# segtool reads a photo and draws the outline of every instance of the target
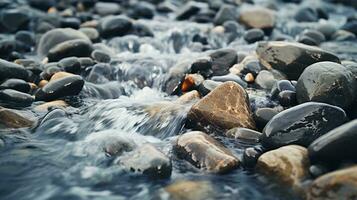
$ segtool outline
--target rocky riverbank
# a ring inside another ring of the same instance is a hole
[[[2,0],[0,7],[0,199],[163,199],[186,200],[209,199],[357,199],[357,176],[357,1],[351,0],[214,0],[210,1],[166,0],[102,0]]]

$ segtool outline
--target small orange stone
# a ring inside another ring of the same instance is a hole
[[[38,85],[38,87],[42,88],[49,82],[46,80],[41,80]]]
[[[253,83],[255,79],[252,73],[247,73],[249,74],[246,74],[244,78],[246,82],[251,83]]]
[[[51,78],[50,77],[50,81],[53,81],[64,77],[73,76],[74,74],[66,72],[58,72],[54,74],[53,74]]]

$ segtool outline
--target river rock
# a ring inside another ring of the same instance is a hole
[[[172,167],[170,159],[164,154],[153,146],[149,144],[145,144],[137,149],[122,156],[120,162],[124,167],[134,172],[141,173],[149,176],[155,178],[166,178],[171,176]]]
[[[229,69],[235,64],[237,63],[238,56],[236,51],[232,49],[222,49],[214,52],[209,55],[211,59],[212,66],[212,70],[213,74],[211,75],[218,76],[225,75],[229,73]]]
[[[238,141],[249,144],[254,144],[258,143],[260,139],[261,133],[251,129],[243,128],[234,128],[229,130],[224,134],[227,135],[227,136],[236,138]]]
[[[99,29],[100,35],[104,38],[109,38],[117,36],[123,36],[127,34],[131,29],[133,25],[130,19],[126,17],[122,16],[118,15],[120,16],[109,16],[102,19],[99,23]]]
[[[307,200],[330,200],[351,199],[355,199],[357,195],[357,165],[344,169],[338,170],[324,175],[314,180],[307,193]]]
[[[0,85],[0,89],[12,89],[21,92],[28,93],[31,89],[31,87],[29,83],[23,80],[19,79],[9,79],[5,81]]]
[[[34,101],[34,97],[26,93],[21,92],[11,89],[3,89],[5,90],[0,90],[0,104],[7,107],[26,107],[30,106],[33,102]]]
[[[220,82],[209,80],[204,80],[198,87],[198,92],[199,92],[201,96],[206,96],[208,94],[222,83]]]
[[[326,61],[336,62],[339,63],[339,58],[335,55],[329,52],[323,50],[319,48],[297,43],[275,41],[273,42],[260,42],[257,47],[256,52],[258,56],[260,61],[263,65],[269,69],[273,68],[282,72],[287,75],[289,79],[297,80],[301,74],[308,66],[317,62]]]
[[[30,127],[34,125],[35,124],[35,120],[34,116],[26,115],[30,113],[26,113],[26,114],[15,110],[3,108],[4,107],[0,107],[0,126],[2,125],[6,127],[7,128],[19,128]]]
[[[341,163],[343,161],[357,161],[357,157],[356,153],[357,149],[357,119],[349,122],[330,131],[324,135],[315,140],[309,147],[309,155],[311,162],[316,163],[324,163],[330,165]]]
[[[54,108],[63,108],[68,107],[68,105],[65,101],[61,100],[54,100],[56,101],[52,101],[44,103],[35,107],[34,110],[44,112],[48,111]]]
[[[98,14],[102,16],[111,15],[119,14],[121,9],[119,5],[119,4],[112,2],[97,2],[94,7],[94,11]]]
[[[189,181],[181,180],[175,182],[164,188],[165,192],[169,194],[169,199],[172,200],[213,200],[215,195],[213,186],[209,182],[205,181]],[[162,199],[166,199],[168,198],[164,198]]]
[[[352,72],[348,70],[342,65],[336,63],[330,62],[320,62],[311,65],[305,69],[298,80],[297,87],[296,86],[297,94],[297,99],[299,103],[307,102],[309,101],[322,102],[338,106],[345,109],[350,107],[356,97],[357,83],[354,77]]]
[[[14,78],[22,79],[25,80],[28,78],[28,74],[26,70],[23,66],[11,62],[5,61],[7,60],[0,59],[0,82],[2,82],[7,79]]]
[[[62,59],[58,62],[58,66],[62,68],[65,71],[70,73],[79,74],[81,70],[81,65],[77,57],[67,57]]]
[[[301,146],[295,145],[290,145],[279,148],[275,150],[269,151],[260,156],[257,162],[256,169],[259,172],[277,181],[284,186],[291,188],[296,192],[302,192],[302,182],[309,177],[309,165],[308,153],[307,149]]]
[[[217,87],[207,95],[195,104],[193,105],[188,114],[189,126],[192,122],[192,125],[200,127],[209,126],[213,128],[224,129],[228,129],[236,127],[241,127],[254,129],[255,125],[249,103],[247,94],[245,90],[238,84],[234,82],[229,81],[222,84]]]
[[[85,34],[79,31],[69,28],[59,28],[48,31],[41,38],[38,45],[37,50],[38,54],[41,56],[46,56],[48,53],[50,49],[63,42],[70,40],[78,39],[82,39],[87,41],[89,42],[90,40]]]
[[[50,49],[47,55],[49,61],[52,62],[61,60],[61,59],[73,56],[78,57],[86,57],[90,56],[91,52],[93,51],[93,47],[91,42],[87,40],[81,39],[76,39],[74,40],[70,40],[60,43],[54,47]]]
[[[253,117],[256,123],[257,129],[259,130],[263,130],[263,129],[270,120],[278,113],[275,109],[271,108],[259,108],[255,110]]]
[[[35,95],[36,101],[50,101],[55,100],[62,97],[78,95],[81,90],[82,90],[84,83],[84,81],[81,76],[75,75],[71,76],[64,77],[53,81],[51,81],[38,91]]]
[[[316,139],[331,130],[341,125],[347,121],[346,113],[341,108],[323,103],[310,102],[298,105],[283,111],[273,117],[265,127],[263,133],[261,140],[263,145],[268,148],[276,148],[287,145],[292,144],[307,146]]]
[[[185,159],[198,168],[206,170],[210,172],[217,173],[223,173],[228,172],[238,167],[240,161],[225,147],[220,143],[210,136],[202,132],[198,131],[192,131],[184,134],[178,137],[175,147],[175,151],[179,158]]]
[[[20,29],[24,29],[28,28],[28,25],[30,21],[31,17],[28,11],[30,10],[20,9],[2,9],[2,11],[0,14],[0,24],[4,26],[8,32],[15,32]]]
[[[263,40],[265,35],[264,36],[264,32],[260,29],[258,29],[254,28],[256,29],[251,29],[245,32],[243,37],[246,42],[250,44],[251,43],[255,43],[255,42]]]
[[[257,28],[265,30],[270,31],[274,28],[275,24],[275,15],[274,11],[271,10],[266,8],[260,7],[252,7],[254,8],[245,9],[241,10],[240,16],[239,19],[241,23],[250,28]]]

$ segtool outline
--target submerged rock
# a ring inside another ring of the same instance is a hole
[[[238,167],[240,161],[225,147],[220,143],[210,136],[202,132],[197,131],[193,131],[184,134],[178,137],[177,142],[174,148],[176,153],[179,157],[188,161],[194,165],[198,168],[206,170],[210,172],[219,173],[223,173],[228,172]]]
[[[316,163],[323,163],[331,166],[336,165],[344,161],[357,161],[357,157],[356,153],[357,149],[357,119],[354,120],[336,128],[332,130],[315,140],[309,147],[309,155],[311,162]]]
[[[123,166],[131,171],[144,174],[150,177],[157,178],[166,178],[171,176],[172,167],[170,159],[164,154],[153,146],[149,144],[145,144],[137,149],[122,156],[120,162]]]
[[[188,125],[191,126],[191,125],[201,127],[209,126],[215,129],[228,129],[236,127],[242,127],[254,129],[255,125],[248,100],[248,96],[245,90],[241,86],[234,82],[229,81],[222,84],[217,87],[211,92],[195,104],[193,105],[188,114]]]
[[[169,194],[169,199],[174,200],[213,200],[215,196],[214,192],[213,187],[209,182],[205,181],[186,181],[180,180],[182,181],[177,181],[164,188],[165,192]],[[162,198],[165,199],[167,198]]]
[[[36,101],[50,101],[55,100],[62,97],[78,95],[81,90],[82,90],[84,83],[84,81],[82,77],[77,75],[72,75],[74,76],[69,76],[65,77],[55,80],[51,81],[38,91],[35,95]]]
[[[296,192],[303,192],[302,187],[302,182],[309,177],[309,162],[307,149],[303,147],[295,145],[288,145],[275,150],[269,151],[260,156],[257,163],[256,168],[257,171],[277,181],[284,186],[291,188]]]
[[[306,45],[298,43],[284,42],[279,41],[275,42],[260,42],[256,50],[260,61],[264,66],[270,69],[272,68],[280,71],[287,75],[289,79],[297,80],[304,70],[306,68],[310,65],[318,62],[325,61],[329,61],[339,63],[339,58],[335,55],[329,52],[323,50],[319,48]]]
[[[7,128],[20,128],[29,127],[33,126],[36,122],[36,120],[34,116],[30,115],[30,113],[25,113],[10,109],[5,109],[7,108],[0,107],[0,126],[2,125],[6,127]]]
[[[324,103],[308,102],[285,110],[274,116],[264,128],[261,140],[263,145],[268,148],[276,148],[287,145],[292,144],[307,146],[316,139],[331,130],[343,124],[348,120],[345,112],[341,108]]]
[[[330,62],[321,62],[308,66],[304,71],[298,80],[296,88],[297,92],[297,99],[299,103],[303,103],[309,101],[322,102],[338,106],[345,109],[350,107],[356,97],[357,86],[357,82],[356,82],[352,72],[348,70],[342,65],[336,63]]]

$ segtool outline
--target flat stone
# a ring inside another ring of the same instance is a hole
[[[309,165],[308,152],[306,148],[300,146],[294,145],[288,145],[275,150],[269,151],[260,156],[257,163],[256,168],[257,171],[273,179],[274,179],[282,185],[292,189],[296,192],[303,192],[301,184],[303,181],[309,177]]]
[[[332,130],[317,139],[310,145],[308,149],[309,151],[309,155],[311,162],[316,163],[324,163],[328,165],[332,165],[340,163],[344,161],[357,161],[357,157],[356,153],[357,149],[357,118]]]
[[[307,194],[307,200],[330,200],[351,199],[355,199],[357,195],[357,166],[355,165],[352,167],[335,171],[324,175],[314,180]]]
[[[26,93],[21,92],[11,89],[3,89],[5,90],[0,90],[0,105],[2,105],[8,107],[19,107],[19,108],[23,107],[27,107],[31,105],[34,101],[34,97]]]
[[[207,95],[195,104],[193,105],[188,114],[188,118],[189,122],[200,127],[209,126],[220,129],[230,129],[236,127],[241,127],[255,129],[255,125],[248,100],[248,96],[245,90],[238,84],[234,82],[229,81],[222,84],[217,87]]]
[[[225,173],[237,168],[240,162],[230,151],[220,143],[210,136],[202,132],[198,131],[192,131],[184,134],[178,137],[177,142],[174,148],[176,153],[179,157],[188,161],[192,164],[198,168],[211,172],[216,173]]]
[[[64,108],[68,106],[68,105],[65,101],[61,100],[54,100],[56,101],[52,101],[44,103],[35,107],[34,109],[37,111],[43,111],[41,112],[50,111],[48,110],[55,107],[59,107]]]
[[[155,178],[166,178],[171,176],[172,167],[170,159],[164,154],[153,146],[149,144],[145,144],[137,149],[122,156],[120,160],[120,164],[121,164],[126,168],[134,172],[141,173],[149,176]]]
[[[272,42],[260,42],[257,47],[256,52],[258,56],[260,61],[263,65],[269,69],[275,69],[280,71],[287,75],[289,79],[297,80],[305,69],[312,64],[323,61],[329,61],[339,63],[339,58],[335,55],[319,48],[306,45],[299,43],[284,42],[278,41]]]
[[[308,146],[316,139],[331,130],[341,125],[347,121],[346,113],[341,108],[323,103],[309,102],[290,108],[279,113],[273,117],[265,127],[261,139],[263,145],[267,148],[276,148],[291,144],[295,144],[304,146]]]

